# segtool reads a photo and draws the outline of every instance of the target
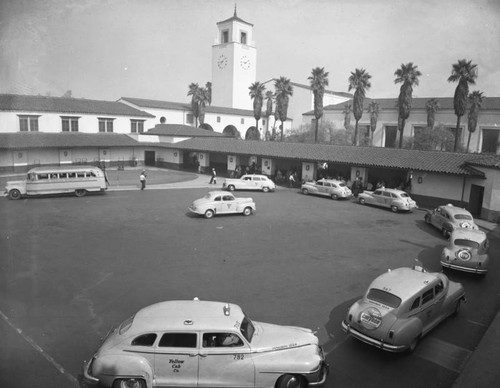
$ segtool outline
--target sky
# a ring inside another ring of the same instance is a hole
[[[202,85],[211,80],[211,48],[217,36],[216,23],[232,17],[236,3],[238,17],[254,25],[254,39],[257,50],[257,82],[285,76],[294,82],[306,84],[313,68],[324,67],[329,73],[329,91],[348,92],[348,77],[357,68],[363,68],[372,76],[367,98],[397,98],[400,85],[394,83],[394,72],[404,63],[413,62],[422,73],[419,84],[414,90],[413,97],[452,97],[457,84],[447,82],[453,63],[465,58],[478,66],[478,80],[469,90],[480,90],[487,97],[500,97],[500,0],[133,0],[0,0],[0,93],[61,96],[70,89],[73,97],[113,101],[123,97],[130,97],[189,103],[188,86],[192,81]]]

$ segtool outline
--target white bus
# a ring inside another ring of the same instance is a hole
[[[107,190],[107,180],[105,174],[100,168],[91,166],[68,166],[66,167],[39,167],[29,170],[25,179],[20,181],[8,181],[5,190],[5,195],[14,200],[26,196],[49,194],[74,193],[78,197],[83,197],[89,192],[99,192]]]

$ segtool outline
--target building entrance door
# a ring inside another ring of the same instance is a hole
[[[155,151],[145,151],[145,156],[144,158],[146,167],[147,166],[153,166],[157,165],[155,163],[156,158],[155,155]]]
[[[484,191],[484,187],[472,184],[471,187],[468,210],[474,215],[480,215],[482,207],[483,201]]]

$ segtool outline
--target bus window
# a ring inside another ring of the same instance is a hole
[[[73,173],[68,173],[68,178],[75,178],[76,177],[76,173],[72,172]]]
[[[78,178],[83,178],[85,177],[85,173],[83,172],[78,172],[77,175]]]
[[[38,180],[44,180],[48,179],[48,174],[46,173],[39,173],[37,176]]]
[[[67,177],[67,173],[59,173],[59,178],[62,179],[66,179]]]
[[[27,177],[29,181],[34,181],[36,178],[36,174],[32,173],[28,173],[28,177]]]
[[[54,173],[52,174],[50,174],[50,179],[58,179],[58,174]]]

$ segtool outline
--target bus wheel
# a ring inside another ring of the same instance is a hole
[[[86,195],[87,191],[83,189],[79,189],[75,191],[75,195],[78,197],[82,197]]]
[[[9,198],[15,200],[17,200],[21,198],[21,194],[19,190],[15,189],[14,189],[9,192]]]

